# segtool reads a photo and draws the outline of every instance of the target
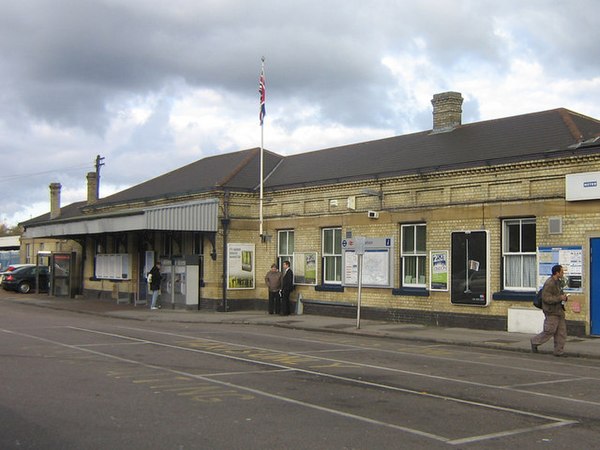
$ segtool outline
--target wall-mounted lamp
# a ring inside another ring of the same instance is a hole
[[[378,191],[373,189],[367,188],[363,188],[361,191],[362,194],[364,194],[378,197],[381,201],[383,198],[383,191],[381,190]]]

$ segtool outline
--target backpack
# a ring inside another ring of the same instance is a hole
[[[537,292],[533,301],[533,305],[537,308],[542,309],[542,302],[543,304],[542,298],[542,294],[543,288]]]

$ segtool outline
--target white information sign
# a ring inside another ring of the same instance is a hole
[[[393,238],[364,238],[358,237],[354,239],[346,239],[342,241],[343,255],[343,284],[347,286],[354,286],[358,285],[358,257],[363,250],[362,273],[362,285],[370,287],[392,287],[393,249]]]
[[[583,248],[580,246],[564,246],[560,247],[538,247],[538,286],[542,287],[547,278],[551,276],[552,267],[559,263],[563,268],[566,281],[565,292],[582,292],[583,264]]]

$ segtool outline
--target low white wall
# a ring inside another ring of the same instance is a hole
[[[513,332],[537,334],[543,330],[544,315],[542,310],[532,307],[528,308],[522,307],[514,307],[508,309],[508,332]]]

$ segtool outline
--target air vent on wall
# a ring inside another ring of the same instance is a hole
[[[548,233],[551,234],[562,234],[562,217],[550,217],[548,223]]]

